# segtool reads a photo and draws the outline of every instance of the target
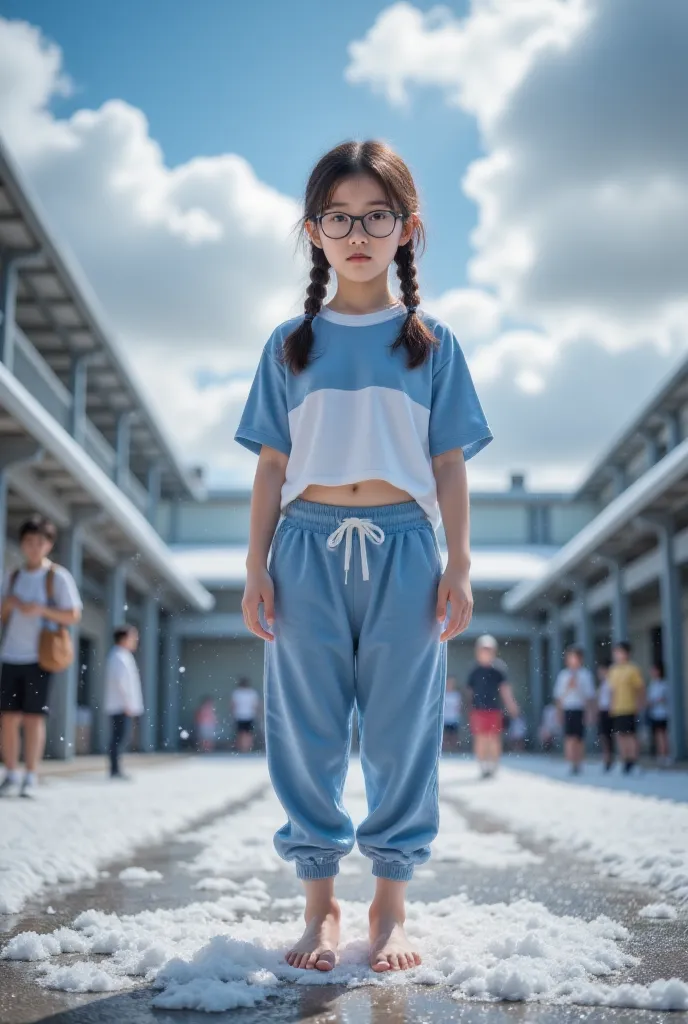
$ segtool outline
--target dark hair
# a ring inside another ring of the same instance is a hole
[[[113,632],[113,639],[115,644],[119,644],[124,639],[130,636],[132,633],[137,631],[137,627],[131,624],[125,624],[116,628]]]
[[[311,173],[306,187],[303,218],[300,222],[300,238],[304,239],[306,223],[320,215],[327,207],[338,184],[343,180],[359,174],[369,174],[379,181],[389,202],[406,220],[418,211],[419,205],[417,191],[410,172],[403,160],[386,143],[373,140],[364,142],[347,141],[322,156]],[[398,247],[395,257],[402,299],[408,311],[392,350],[404,345],[408,353],[407,365],[411,370],[423,364],[438,340],[415,312],[420,302],[415,262],[416,248],[423,249],[425,242],[424,225],[419,221],[410,240],[404,245]],[[294,374],[301,372],[308,364],[313,341],[312,319],[321,311],[329,280],[330,264],[322,249],[310,242],[312,266],[304,307],[306,318],[284,341],[283,360]]]
[[[622,640],[615,643],[613,647],[622,649],[628,654],[630,654],[632,647],[629,641]]]
[[[585,659],[585,654],[584,650],[581,646],[574,644],[568,646],[565,650],[565,655],[574,654],[578,657],[582,663]]]
[[[603,658],[599,662],[597,667],[607,670],[612,667],[612,661],[608,658]]]
[[[57,531],[53,522],[46,517],[39,514],[34,514],[22,524],[19,530],[19,538],[20,542],[28,535],[33,534],[37,534],[54,544],[57,535]]]
[[[247,677],[243,676],[238,678],[237,685],[240,686],[251,686],[250,681]]]

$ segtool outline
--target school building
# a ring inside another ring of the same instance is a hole
[[[239,676],[247,676],[259,691],[262,685],[263,643],[246,630],[241,613],[249,523],[250,490],[206,492],[201,472],[181,461],[134,380],[80,268],[55,236],[30,189],[0,143],[0,565],[7,571],[20,563],[15,540],[19,524],[35,510],[51,517],[61,533],[55,557],[73,573],[84,600],[83,619],[75,633],[78,656],[72,668],[53,681],[48,750],[54,758],[104,750],[108,725],[102,712],[103,666],[113,628],[127,619],[141,628],[139,658],[146,708],[135,742],[142,751],[183,747],[202,697],[214,696],[225,740],[230,734],[229,696]],[[668,381],[575,493],[529,492],[524,476],[515,472],[506,491],[471,494],[472,580],[476,610],[468,632],[449,643],[449,671],[462,682],[470,665],[474,638],[485,631],[496,636],[533,735],[567,641],[577,639],[592,658],[608,652],[611,635],[631,637],[642,668],[662,652],[672,687],[674,750],[685,751],[685,565],[688,554],[688,363]]]

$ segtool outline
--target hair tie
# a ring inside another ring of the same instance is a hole
[[[315,314],[310,313],[306,313],[305,316],[305,321],[308,322],[312,322],[315,318]]]
[[[416,313],[418,308],[417,306],[409,306],[411,307],[407,307],[407,317]]]

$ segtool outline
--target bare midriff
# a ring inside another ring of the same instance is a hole
[[[372,479],[355,483],[336,486],[310,485],[298,496],[302,499],[323,504],[354,507],[378,506],[401,503],[414,500],[409,493],[394,486],[386,481],[377,479]]]

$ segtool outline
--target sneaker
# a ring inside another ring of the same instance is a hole
[[[11,778],[8,774],[0,785],[0,798],[6,797],[19,796],[20,788],[19,782]]]
[[[19,795],[21,798],[34,799],[36,798],[36,784],[30,780],[24,779],[22,783]]]
[[[121,772],[116,773],[110,773],[110,779],[114,781],[123,781],[130,782],[134,780],[131,775]]]

